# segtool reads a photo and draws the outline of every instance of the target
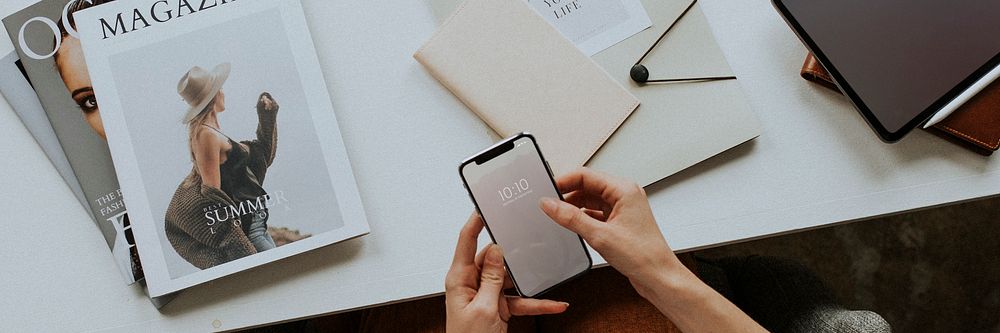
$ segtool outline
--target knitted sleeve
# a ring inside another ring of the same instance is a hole
[[[205,217],[205,208],[215,206],[226,206],[233,205],[233,201],[225,193],[218,189],[200,184],[187,184],[180,187],[171,202],[166,214],[166,222],[178,229],[195,241],[208,247],[216,249],[231,248],[240,253],[231,253],[235,255],[243,256],[256,253],[254,247],[240,227],[233,225],[232,221],[218,221],[214,222]]]
[[[262,104],[258,103],[257,107],[258,119],[258,127],[256,131],[256,139],[242,142],[250,148],[251,159],[248,165],[253,173],[257,176],[258,180],[263,183],[267,169],[271,165],[275,158],[277,145],[277,127],[276,123],[277,109],[270,111],[264,109]]]

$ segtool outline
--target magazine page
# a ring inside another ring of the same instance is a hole
[[[94,96],[88,72],[73,22],[69,20],[73,12],[106,2],[106,0],[43,0],[3,19],[3,23],[56,136],[75,175],[92,214],[107,242],[126,282],[130,284],[142,278],[143,274],[136,247],[131,236],[131,228],[104,133],[104,127],[101,120],[101,108]]]
[[[358,190],[300,3],[296,0],[250,1],[135,0],[113,2],[77,13],[75,17],[97,96],[101,101],[110,147],[131,217],[151,296],[155,297],[316,248],[366,234],[369,230]]]
[[[12,51],[0,60],[0,77],[6,78],[0,81],[0,92],[6,99],[26,128],[42,149],[50,161],[88,213],[92,213],[78,181],[43,109],[24,72],[23,67],[16,52]]]

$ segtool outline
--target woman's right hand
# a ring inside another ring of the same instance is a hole
[[[644,190],[637,184],[588,169],[582,168],[558,178],[556,182],[566,201],[561,201],[556,198],[542,198],[541,209],[558,224],[580,235],[612,266],[628,278],[640,293],[653,286],[661,277],[681,277],[691,274],[681,263],[667,244],[653,216]]]
[[[606,259],[608,263],[628,278],[638,293],[648,300],[684,332],[767,332],[741,310],[699,279],[679,261],[667,244],[653,216],[644,190],[637,184],[586,169],[579,169],[557,179],[557,186],[565,195],[565,202],[550,198],[541,200],[542,210],[557,223],[581,236]]]
[[[257,107],[260,110],[271,112],[277,111],[279,107],[277,103],[269,93],[265,92],[260,95],[258,100]]]

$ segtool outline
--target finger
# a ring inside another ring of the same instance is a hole
[[[544,213],[552,219],[556,223],[578,234],[584,238],[589,240],[600,232],[606,226],[605,223],[596,220],[577,207],[565,202],[550,198],[543,198],[541,201],[541,207]]]
[[[593,195],[580,191],[575,191],[564,195],[564,200],[569,203],[581,208],[601,211],[605,213],[605,215],[609,215],[613,207],[598,196]]]
[[[463,289],[468,291],[467,298],[463,298],[462,302],[467,304],[471,299],[477,286],[479,275],[479,269],[474,266],[474,259],[477,243],[478,236],[483,226],[481,221],[475,213],[463,227],[458,240],[452,265],[446,275],[445,282],[445,287],[446,293],[452,293],[457,292],[461,295]]]
[[[489,244],[487,244],[487,246],[481,249],[478,253],[475,258],[475,265],[478,269],[482,269],[483,264],[487,250],[489,246]]]
[[[486,254],[481,273],[479,289],[473,301],[471,301],[485,307],[496,308],[499,304],[499,299],[502,295],[502,290],[506,274],[504,266],[502,249],[498,245],[492,244],[485,249]]]
[[[512,316],[512,314],[509,308],[506,296],[501,295],[498,300],[499,301],[498,314],[503,322],[508,322]]]
[[[476,255],[476,251],[478,236],[483,228],[483,224],[478,214],[474,213],[460,231],[455,253],[453,260],[452,267],[474,264],[474,259]]]
[[[507,297],[507,304],[511,315],[518,316],[534,315],[555,314],[564,312],[568,308],[569,304],[565,302],[559,302],[551,300],[523,298],[519,297]]]
[[[477,269],[481,270],[483,265],[484,259],[487,252],[485,247],[477,254],[475,260],[475,264]],[[505,290],[513,288],[513,283],[509,275],[506,276],[504,281],[503,288]]]
[[[604,212],[597,210],[587,209],[583,209],[584,212],[592,218],[599,221],[604,222],[606,222],[606,218]]]
[[[476,283],[478,276],[478,270],[474,265],[474,260],[478,236],[482,229],[483,225],[477,214],[474,213],[460,231],[452,264],[446,276],[445,286],[446,291],[461,287],[472,288],[476,288]]]
[[[577,191],[596,196],[602,199],[606,202],[612,205],[620,200],[626,187],[625,183],[608,175],[591,170],[587,168],[580,168],[560,177],[556,180],[558,189],[563,193],[568,193]]]

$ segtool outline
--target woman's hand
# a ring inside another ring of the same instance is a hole
[[[637,291],[654,305],[684,332],[764,332],[766,331],[738,308],[702,281],[683,265],[668,246],[654,219],[644,190],[635,183],[619,179],[587,169],[579,169],[557,179],[557,186],[565,195],[566,203],[549,197],[541,201],[542,210],[557,223],[580,235],[614,267],[628,278]]]
[[[691,274],[681,263],[668,246],[653,216],[644,190],[637,184],[587,169],[581,168],[557,179],[557,186],[564,195],[566,202],[553,198],[543,198],[541,202],[542,210],[557,223],[580,235],[614,267],[629,279],[640,293],[653,286],[654,282],[666,274],[676,276]]]
[[[274,112],[278,110],[279,106],[269,93],[265,92],[260,95],[257,105],[257,109],[269,112]]]
[[[506,274],[501,247],[493,244],[488,245],[476,256],[477,238],[484,226],[478,214],[474,214],[461,230],[452,265],[447,275],[445,284],[447,317],[447,332],[507,332],[507,322],[511,316],[550,314],[560,313],[566,310],[568,303],[545,300],[522,298],[503,295],[502,290],[511,286]]]

